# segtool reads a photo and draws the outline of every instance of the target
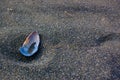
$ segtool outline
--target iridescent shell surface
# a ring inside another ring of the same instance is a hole
[[[31,56],[35,54],[38,50],[39,45],[40,41],[39,34],[35,31],[31,33],[30,33],[26,39],[25,40],[22,46],[23,47],[19,47],[21,48],[19,49],[22,55],[27,56]]]

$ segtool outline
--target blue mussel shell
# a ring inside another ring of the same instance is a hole
[[[25,40],[22,46],[22,48],[21,46],[19,50],[22,55],[30,57],[28,56],[30,56],[34,55],[38,50],[40,41],[39,34],[35,31],[31,33],[30,33],[26,39]]]

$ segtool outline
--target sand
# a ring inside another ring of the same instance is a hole
[[[1,0],[0,3],[0,80],[120,80],[120,4],[120,0]],[[41,43],[39,47],[39,51],[32,57],[25,57],[20,54],[19,49],[25,39],[29,33],[34,31],[38,31],[40,35]]]

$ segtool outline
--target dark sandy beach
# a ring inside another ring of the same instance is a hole
[[[0,0],[0,80],[120,80],[120,0]],[[38,31],[41,39],[41,43],[39,47],[39,51],[32,57],[25,57],[20,54],[19,49],[25,39],[29,33],[34,31]]]

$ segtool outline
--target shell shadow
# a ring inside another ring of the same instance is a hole
[[[40,42],[38,50],[33,56],[27,57],[23,56],[20,52],[19,49],[21,45],[22,47],[23,41],[24,43],[25,37],[28,35],[24,34],[19,35],[17,34],[12,34],[14,35],[10,35],[6,36],[10,39],[3,39],[4,42],[0,44],[1,49],[1,53],[5,58],[5,59],[17,62],[20,62],[31,63],[31,61],[35,60],[35,61],[40,58],[41,58],[41,57],[43,53],[43,48],[42,43],[43,45],[42,41],[42,38],[40,34],[39,33],[40,38]]]
[[[120,40],[120,33],[111,33],[109,34],[100,36],[97,40],[96,38],[96,42],[98,46],[107,41],[118,40]]]

